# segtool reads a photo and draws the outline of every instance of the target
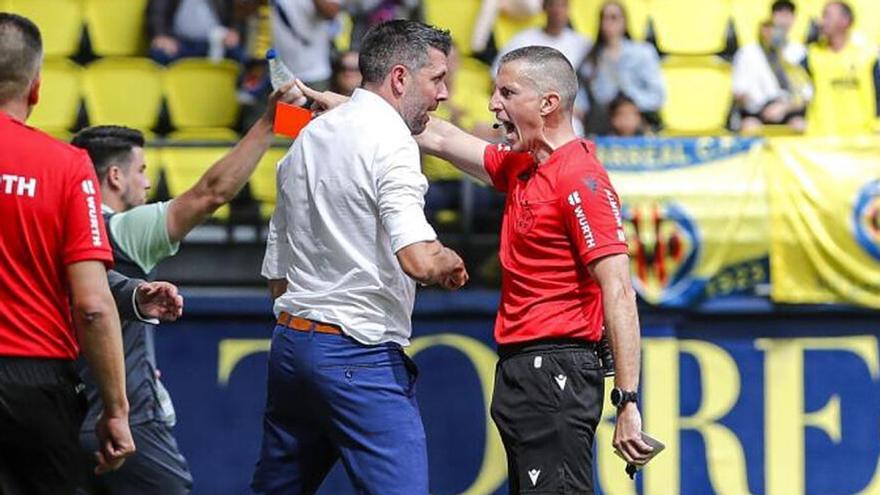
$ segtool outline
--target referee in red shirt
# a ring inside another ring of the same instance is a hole
[[[573,103],[577,89],[575,72],[563,55],[552,48],[533,46],[515,50],[502,58],[490,106],[504,130],[507,145],[492,145],[437,119],[418,140],[422,150],[450,160],[462,170],[507,194],[501,233],[500,259],[503,270],[501,301],[494,329],[500,354],[491,411],[507,452],[510,493],[593,494],[592,440],[601,415],[605,384],[595,345],[607,328],[615,363],[615,388],[610,397],[618,412],[613,444],[631,464],[643,464],[652,450],[640,437],[641,419],[637,404],[640,361],[640,337],[635,294],[632,289],[619,198],[596,155],[592,142],[577,138],[571,124]]]
[[[100,214],[101,197],[95,173],[86,153],[23,124],[38,99],[42,45],[39,30],[31,21],[16,15],[0,12],[0,428],[0,494],[74,494],[80,476],[78,432],[85,410],[85,400],[73,363],[81,348],[98,378],[105,406],[97,431],[100,446],[98,470],[102,472],[117,468],[134,449],[129,428],[119,316],[108,286],[106,267],[112,264],[112,256]]]

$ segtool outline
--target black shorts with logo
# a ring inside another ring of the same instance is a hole
[[[63,360],[0,357],[0,495],[57,495],[74,494],[84,468],[79,461],[79,430],[86,411],[86,401],[79,378],[71,361]]]
[[[604,393],[604,374],[593,344],[576,340],[554,340],[499,347],[500,360],[497,365],[491,413],[508,455],[509,494],[544,494],[593,495],[593,438],[601,416]]]

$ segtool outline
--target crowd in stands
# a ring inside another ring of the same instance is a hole
[[[259,116],[271,90],[264,55],[271,46],[294,74],[312,87],[350,94],[360,83],[357,48],[368,27],[393,18],[416,18],[449,29],[456,44],[447,78],[450,96],[436,114],[488,140],[500,139],[487,106],[499,57],[518,47],[537,43],[559,49],[575,67],[580,83],[574,118],[577,130],[589,136],[702,135],[724,134],[765,135],[806,133],[812,135],[849,135],[879,132],[880,70],[878,63],[879,25],[870,0],[736,0],[303,0],[0,0],[0,5],[33,18],[48,34],[43,96],[54,100],[41,105],[30,122],[63,138],[87,124],[120,123],[145,131],[150,139],[231,142]],[[428,203],[434,217],[454,219],[463,191],[461,175],[442,160],[425,159],[424,170],[433,183]],[[478,207],[497,198],[468,193]]]

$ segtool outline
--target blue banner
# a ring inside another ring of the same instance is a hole
[[[668,446],[633,483],[624,475],[622,462],[610,449],[614,408],[605,407],[605,421],[597,433],[596,476],[600,493],[649,495],[739,493],[774,495],[880,493],[880,407],[878,337],[880,330],[875,313],[818,312],[779,314],[764,312],[761,305],[732,308],[746,312],[683,315],[643,314],[643,408],[645,429]],[[266,352],[272,326],[267,299],[189,297],[187,319],[160,329],[158,355],[163,378],[173,396],[178,414],[177,438],[194,471],[196,495],[245,494],[259,449],[265,394]],[[412,353],[421,370],[417,392],[428,437],[432,495],[497,495],[506,493],[506,465],[503,450],[487,413],[496,356],[491,339],[496,294],[467,292],[451,295],[424,291],[419,297]],[[354,493],[338,467],[327,480],[320,494],[345,495]]]

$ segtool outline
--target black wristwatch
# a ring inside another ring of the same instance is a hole
[[[623,407],[628,402],[638,403],[638,391],[628,391],[618,388],[613,388],[610,395],[611,404],[617,408]]]

